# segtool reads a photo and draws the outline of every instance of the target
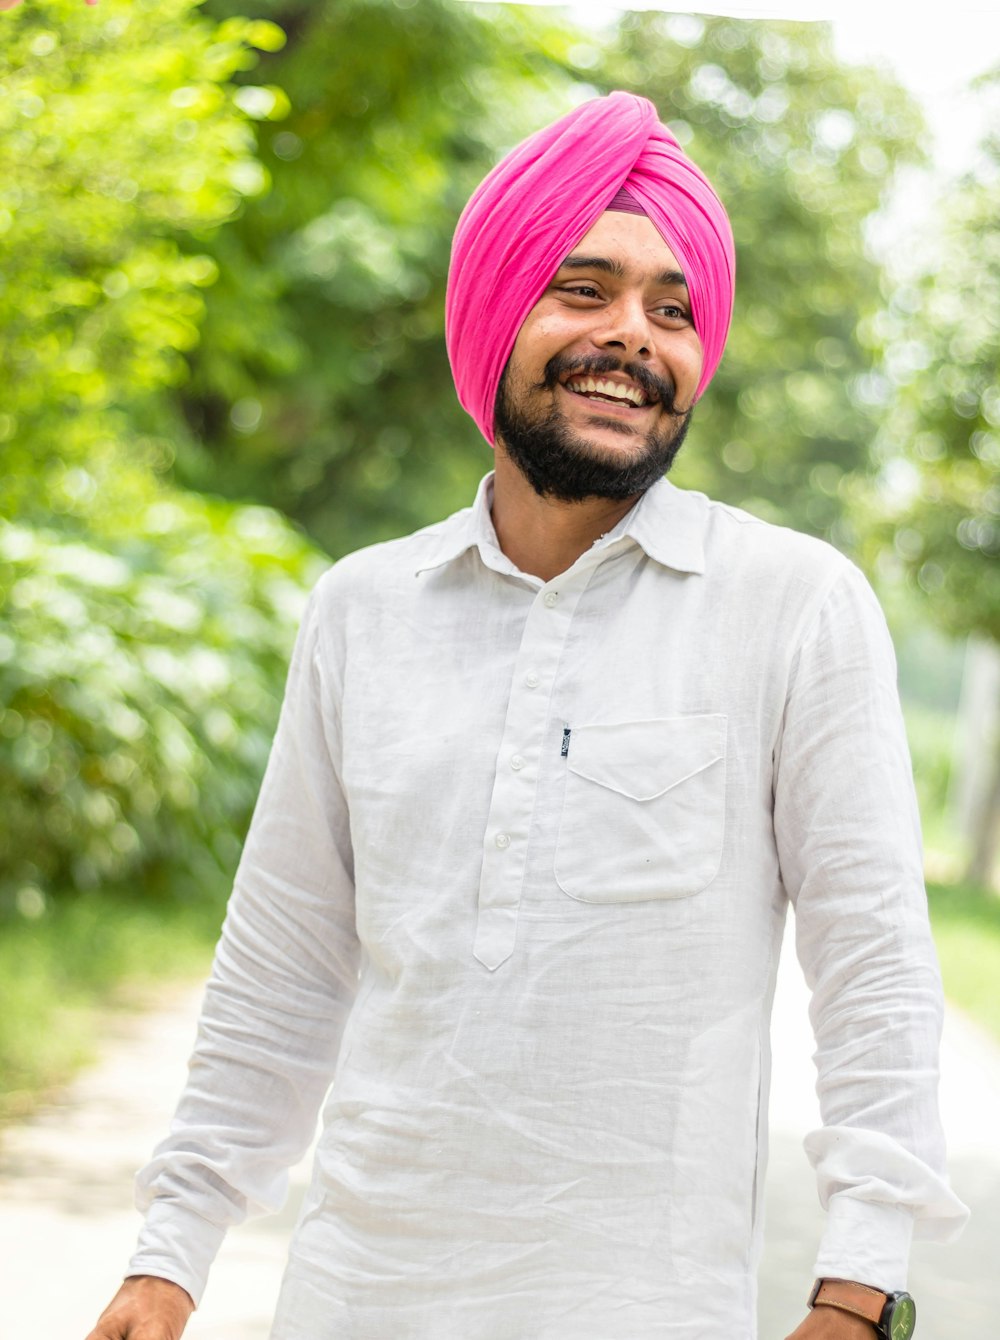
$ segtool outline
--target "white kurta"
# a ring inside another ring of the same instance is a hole
[[[496,546],[487,477],[473,507],[413,536],[346,557],[320,580],[302,625],[278,732],[208,989],[191,1076],[170,1135],[138,1180],[147,1220],[130,1272],[166,1275],[198,1297],[225,1227],[254,1207],[276,1207],[332,1078],[311,1188],[295,1234],[273,1340],[748,1340],[755,1335],[755,1280],[766,1147],[769,1014],[787,899],[796,903],[798,948],[812,990],[823,1128],[806,1142],[829,1217],[816,1272],[902,1288],[911,1233],[951,1237],[965,1218],[945,1179],[935,1095],[941,990],[923,896],[919,831],[890,643],[876,601],[859,571],[831,547],[661,483],[567,572],[547,583],[518,571]]]

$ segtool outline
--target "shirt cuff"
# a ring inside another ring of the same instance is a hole
[[[209,1271],[225,1235],[225,1227],[214,1224],[166,1197],[153,1199],[147,1213],[136,1252],[130,1261],[126,1276],[150,1275],[169,1280],[183,1287],[191,1296],[196,1306],[200,1304],[206,1285]]]
[[[886,1292],[905,1291],[914,1220],[911,1210],[893,1205],[864,1201],[842,1192],[832,1196],[828,1205],[827,1222],[814,1268],[816,1278],[838,1278],[865,1284]]]

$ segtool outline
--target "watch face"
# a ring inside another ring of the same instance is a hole
[[[893,1306],[889,1328],[890,1340],[910,1340],[914,1333],[916,1314],[914,1300],[907,1295],[903,1295]]]

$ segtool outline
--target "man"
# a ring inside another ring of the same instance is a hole
[[[273,751],[209,985],[192,1070],[172,1131],[138,1181],[147,1223],[125,1284],[90,1339],[176,1340],[227,1226],[255,1206],[276,1208],[332,1078],[311,1186],[295,1234],[272,1333],[275,1340],[749,1340],[753,1337],[766,1143],[769,1011],[787,901],[795,903],[798,951],[812,989],[823,1127],[806,1142],[829,1218],[815,1268],[821,1283],[793,1340],[906,1340],[914,1326],[904,1278],[911,1234],[954,1235],[965,1214],[945,1182],[934,1089],[941,992],[926,915],[912,786],[885,623],[862,576],[832,548],[676,489],[663,478],[722,353],[732,308],[734,251],[723,206],[645,100],[621,92],[585,105],[516,148],[476,191],[457,228],[448,296],[448,348],[461,400],[495,448],[496,466],[470,509],[411,537],[346,557],[320,581],[303,622]]]

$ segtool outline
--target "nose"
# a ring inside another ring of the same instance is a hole
[[[649,319],[640,295],[623,295],[601,311],[602,322],[593,333],[593,341],[599,348],[614,350],[626,358],[649,358],[652,353],[652,341]]]

